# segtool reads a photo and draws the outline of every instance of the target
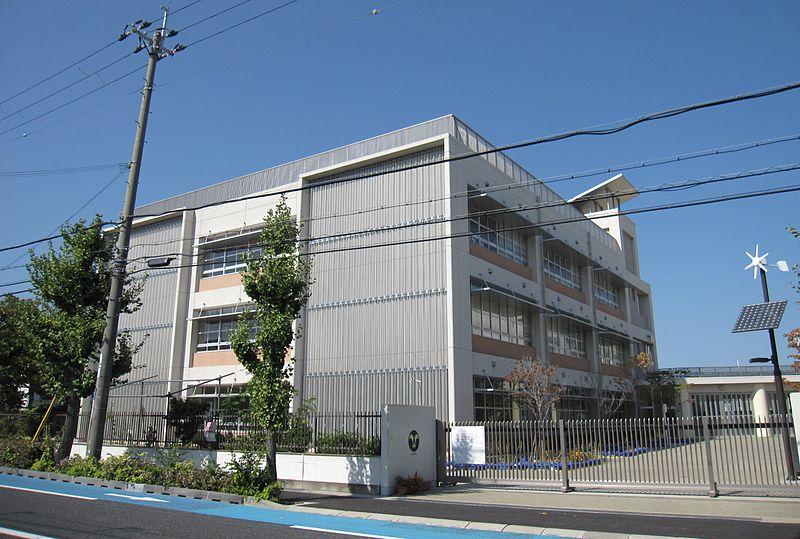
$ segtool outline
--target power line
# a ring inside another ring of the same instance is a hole
[[[14,286],[22,284],[29,283],[30,281],[26,279],[26,280],[17,281],[13,282],[5,283],[0,284],[0,287],[5,287]]]
[[[392,225],[387,225],[375,228],[344,232],[323,236],[300,238],[296,240],[279,244],[258,244],[253,247],[268,247],[288,244],[309,243],[361,236],[367,234],[392,231],[454,222],[479,217],[501,215],[539,210],[547,208],[556,208],[564,206],[571,206],[571,202],[563,201],[521,205],[511,208],[500,208],[485,210],[447,217],[426,216],[407,223]],[[793,171],[800,169],[800,162],[795,164],[776,166],[758,170],[741,172],[699,179],[665,183],[639,189],[624,190],[614,193],[614,197],[623,197],[628,195],[678,191],[706,185],[779,173]],[[180,253],[176,252],[130,258],[127,262],[131,262],[153,258],[174,256],[197,257],[203,253]],[[597,193],[584,200],[606,200],[611,196],[607,193]]]
[[[0,101],[0,105],[1,105],[35,88],[45,83],[81,63],[111,47],[119,41],[116,39],[110,42],[98,49],[63,68],[49,76],[35,83]]]
[[[111,47],[120,41],[120,39],[114,39],[114,40],[74,62],[61,69],[49,76],[35,83],[0,101],[0,105],[4,104],[9,101],[43,84],[74,67]],[[204,0],[196,0],[184,6],[173,11],[172,14],[178,13],[199,3]],[[113,65],[113,63],[90,74],[76,82],[76,83],[86,79]],[[130,54],[114,62],[114,64],[130,55]],[[8,115],[14,115],[24,108]],[[9,116],[0,119],[1,121]]]
[[[761,197],[800,191],[800,183],[776,188],[739,193],[673,203],[664,204],[628,210],[621,210],[615,215],[628,215],[672,210]],[[312,252],[301,252],[299,256],[316,256],[322,254],[353,251],[445,240],[477,235],[474,231],[422,238],[418,238],[350,247],[344,247]],[[493,230],[498,233],[547,227],[583,221],[585,219],[575,217],[545,221],[533,224],[510,227]],[[204,265],[203,263],[193,263],[168,267],[172,269],[198,267]],[[152,268],[143,268],[138,270],[130,271],[127,275],[132,275],[152,270]],[[254,257],[254,261],[263,257]]]
[[[18,114],[40,103],[65,91],[75,86],[88,79],[134,55],[134,51],[129,53],[98,69],[59,89],[8,114],[0,119],[1,122]]]
[[[592,169],[575,173],[564,173],[531,181],[483,188],[477,189],[482,193],[489,194],[496,191],[508,192],[513,189],[526,188],[539,183],[547,184],[570,180],[585,178],[597,175],[669,164],[687,161],[703,157],[723,155],[767,146],[780,143],[800,140],[800,133],[781,137],[777,137],[733,145],[708,149],[653,159]],[[304,224],[325,220],[369,213],[401,207],[407,207],[431,203],[470,195],[471,191],[460,191],[452,194],[406,202],[401,202],[346,212],[310,217],[304,220]],[[182,238],[158,242],[140,243],[131,246],[131,248],[167,245],[182,242]],[[383,172],[384,175],[391,172]]]
[[[579,136],[600,136],[614,134],[643,123],[672,117],[707,108],[775,95],[800,88],[800,81],[785,85],[675,108],[642,116],[617,126],[603,129],[578,129],[489,149],[435,160],[425,163],[404,166],[392,171],[394,173],[408,171],[450,162],[454,162],[499,152],[563,140]],[[266,193],[250,195],[230,200],[224,200],[150,214],[136,214],[134,218],[154,217],[213,207],[232,202],[238,202],[272,196],[278,196],[310,189],[375,177],[386,173],[378,172],[336,179],[327,180]],[[0,248],[1,252],[23,247],[46,241],[54,238],[42,238],[14,246]],[[292,0],[272,10],[294,3],[299,0]]]
[[[140,71],[147,66],[146,65],[141,65],[130,71],[114,79],[76,97],[64,103],[25,121],[3,131],[0,131],[0,135],[6,134],[18,128],[40,119],[67,106],[72,104],[109,86]]]
[[[601,136],[615,134],[646,122],[668,118],[711,107],[770,96],[800,88],[800,82],[794,82],[786,85],[680,107],[645,115],[610,128],[602,129],[580,129],[555,134],[530,140],[434,160],[429,162],[404,166],[391,171],[395,173],[420,169],[436,165],[459,161],[490,154],[568,139],[578,136]],[[138,213],[136,218],[154,217],[211,207],[229,203],[256,199],[271,196],[278,196],[320,187],[375,177],[386,173],[377,172],[336,179],[326,180],[270,192],[245,196],[234,199],[224,200],[150,214]]]
[[[122,169],[127,167],[129,163],[112,163],[108,164],[89,165],[77,167],[69,167],[52,169],[17,171],[0,171],[0,178],[11,179],[33,177],[63,175],[67,175],[91,172],[113,168]]]
[[[256,15],[232,25],[224,28],[218,31],[203,37],[186,45],[187,48],[213,38],[223,33],[241,26],[259,18],[275,12],[299,1],[300,0],[290,0],[275,7],[257,14]]]
[[[25,293],[31,292],[33,291],[32,287],[27,289],[14,291],[12,292],[8,292],[0,294],[2,296],[10,296]]]
[[[182,32],[189,29],[199,25],[236,8],[248,3],[253,0],[243,0],[238,3],[225,9],[219,11],[211,15],[205,17],[187,25],[180,29],[179,32]]]

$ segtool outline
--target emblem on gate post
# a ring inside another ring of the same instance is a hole
[[[412,452],[416,452],[419,446],[420,438],[419,434],[416,430],[412,430],[409,434],[408,439],[408,444],[409,448]]]

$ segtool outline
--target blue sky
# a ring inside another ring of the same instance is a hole
[[[777,85],[798,80],[800,2],[623,2],[331,1],[302,0],[293,6],[210,40],[159,63],[138,200],[148,202],[453,112],[497,145],[626,118],[677,106]],[[796,193],[710,206],[637,216],[642,274],[653,286],[659,357],[663,366],[726,365],[769,353],[766,334],[731,335],[730,329],[741,305],[760,301],[760,286],[743,269],[756,242],[771,253],[770,261],[800,262],[800,243],[785,232],[786,225],[799,225]],[[536,175],[542,177],[800,133],[800,90],[764,99],[715,108],[638,127],[614,136],[575,139],[513,151],[511,156]],[[68,4],[31,0],[5,0],[0,7],[0,30],[4,37],[0,101],[114,39],[128,21],[158,16],[161,1],[103,3],[75,0]],[[129,161],[142,77],[136,75],[15,131],[0,136],[0,172],[81,166]],[[46,235],[114,176],[112,169],[81,175],[0,181],[0,246]],[[637,187],[799,162],[800,142],[788,142],[766,148],[628,172],[627,176]],[[642,194],[630,207],[800,183],[800,174],[790,172],[667,194]],[[147,62],[140,54],[23,113],[28,119]],[[257,0],[180,34],[173,42],[190,42],[279,3]],[[771,271],[772,297],[792,300],[779,333],[800,325],[799,297],[791,289],[792,275]],[[1,106],[7,114],[83,76],[74,70]],[[178,29],[235,2],[206,0],[175,15],[169,25]],[[120,179],[83,212],[118,216],[124,185]],[[80,65],[86,74],[127,53],[135,44],[129,39]],[[555,184],[562,196],[572,196],[603,177]],[[0,272],[3,283],[25,278],[24,269]],[[0,121],[0,132],[22,121],[18,116]],[[0,253],[0,266],[12,262],[17,253]],[[173,10],[189,2],[174,0]],[[371,9],[390,8],[371,17]],[[782,358],[788,352],[779,337]]]

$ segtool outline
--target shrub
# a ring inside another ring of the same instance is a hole
[[[230,483],[232,491],[239,494],[249,496],[253,496],[263,491],[276,480],[270,476],[267,467],[263,465],[261,454],[254,452],[243,452],[240,457],[234,457],[227,466],[231,473]]]
[[[396,479],[396,485],[398,494],[413,494],[425,491],[430,489],[430,482],[425,480],[416,471],[414,475],[404,478],[399,475]]]
[[[358,433],[352,432],[347,432],[337,431],[333,433],[321,436],[317,439],[316,449],[317,453],[340,454],[380,455],[380,438],[375,436],[363,436]]]
[[[11,438],[0,439],[0,465],[16,468],[31,468],[35,462],[39,461],[43,456],[48,455],[51,460],[55,452],[55,441],[50,439],[42,439],[35,442],[28,438],[15,437]]]

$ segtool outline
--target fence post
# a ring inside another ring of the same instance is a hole
[[[564,420],[558,420],[559,437],[561,449],[561,471],[562,481],[561,492],[566,493],[571,491],[572,489],[569,485],[566,438],[564,426]]]
[[[437,458],[437,483],[439,486],[443,486],[447,484],[446,460],[447,444],[444,425],[442,421],[437,419],[436,422],[436,436]]]
[[[717,487],[716,481],[715,481],[712,461],[711,446],[711,439],[709,425],[709,418],[705,416],[703,418],[702,416],[704,444],[706,460],[707,474],[709,487],[708,494],[709,497],[717,497],[719,493]]]

